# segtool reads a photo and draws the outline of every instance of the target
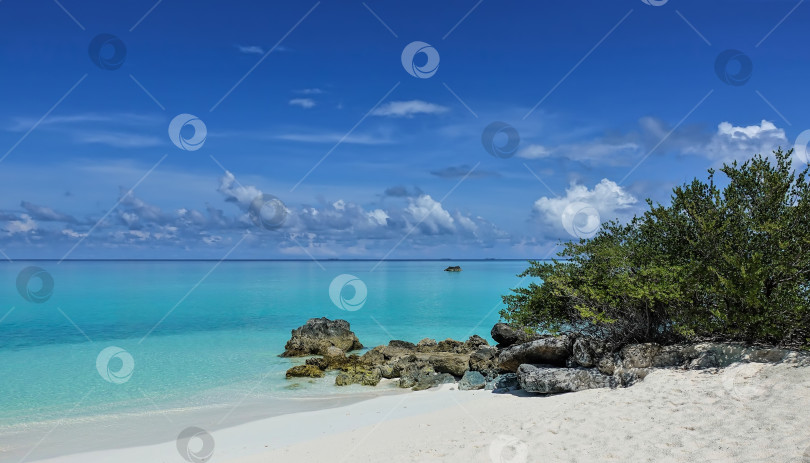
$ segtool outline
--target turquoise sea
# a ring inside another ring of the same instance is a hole
[[[372,347],[394,338],[415,342],[426,337],[464,339],[475,333],[491,341],[489,332],[502,307],[501,296],[516,286],[529,283],[515,276],[527,267],[526,261],[389,261],[379,264],[371,261],[64,261],[12,262],[0,263],[0,369],[0,434],[35,428],[37,423],[72,422],[119,414],[133,415],[219,406],[266,399],[278,401],[368,391],[359,386],[346,389],[334,387],[332,379],[287,381],[284,372],[303,360],[278,358],[292,330],[314,316],[348,320],[364,346]],[[54,289],[41,288],[42,280],[34,276],[26,288],[35,296],[40,292],[48,299],[42,302],[27,301],[16,287],[20,271],[33,265],[51,275]],[[352,282],[338,290],[338,301],[350,310],[339,308],[330,297],[330,284],[339,275],[352,275],[367,289],[363,304],[363,290]],[[462,265],[461,273],[443,272],[447,265]]]

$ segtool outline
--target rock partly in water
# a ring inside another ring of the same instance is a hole
[[[361,358],[356,355],[346,356],[342,350],[334,346],[330,346],[322,357],[314,357],[306,360],[306,365],[313,365],[323,370],[334,370],[343,369],[348,365],[352,365],[362,363]]]
[[[341,349],[334,346],[329,346],[323,356],[323,357],[326,362],[329,369],[338,369],[342,367],[347,361],[346,353]]]
[[[368,351],[361,356],[360,359],[364,364],[371,366],[379,366],[385,363],[386,359],[384,353],[379,349],[375,348]]]
[[[312,357],[305,360],[306,365],[311,365],[316,367],[322,370],[327,370],[329,366],[328,361],[323,357]]]
[[[483,389],[486,385],[486,379],[480,372],[474,371],[466,371],[463,376],[459,382],[459,390],[474,390]]]
[[[517,376],[521,387],[528,392],[547,394],[574,392],[589,389],[615,387],[619,385],[616,377],[604,375],[595,369],[577,368],[559,368],[551,366],[523,364],[518,369]]]
[[[526,333],[524,330],[512,326],[505,323],[498,323],[493,326],[490,334],[496,342],[498,347],[502,349],[516,344],[520,344],[537,339],[537,336]]]
[[[571,354],[572,344],[572,340],[569,336],[565,336],[548,337],[510,347],[500,352],[498,360],[498,368],[503,372],[516,372],[518,368],[521,364],[547,364],[560,366],[564,366]]]
[[[416,361],[416,356],[411,354],[407,356],[394,359],[387,362],[379,367],[384,378],[393,378],[400,377],[404,369],[413,362]]]
[[[324,371],[316,366],[307,364],[305,365],[301,365],[295,366],[291,368],[286,371],[286,378],[301,377],[318,378],[324,376]]]
[[[352,384],[360,384],[366,386],[376,386],[381,380],[381,374],[379,368],[366,369],[368,368],[359,368],[346,371],[341,371],[337,376],[334,383],[338,386],[344,386]]]
[[[312,318],[306,324],[292,331],[291,338],[286,344],[282,357],[290,357],[312,355],[325,355],[329,347],[336,347],[344,351],[362,349],[362,345],[355,334],[350,329],[349,323],[344,320],[330,320],[326,318]]]
[[[462,270],[460,266],[449,266],[443,271],[450,272],[461,272]]]

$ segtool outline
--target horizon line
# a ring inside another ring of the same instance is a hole
[[[460,262],[491,261],[541,261],[556,260],[551,258],[468,258],[454,259],[450,258],[430,259],[377,259],[367,258],[345,259],[337,258],[315,259],[246,259],[242,258],[232,259],[201,258],[183,259],[159,258],[139,258],[135,259],[123,258],[78,258],[76,259],[64,259],[63,262],[137,262],[141,261],[146,262],[200,262],[204,261],[241,262],[320,262],[338,261],[375,262],[452,262],[456,261]],[[5,260],[8,263],[13,263],[17,261],[27,262],[40,261],[42,262],[61,261],[57,258],[17,258]]]

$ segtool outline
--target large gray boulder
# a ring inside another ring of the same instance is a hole
[[[398,386],[401,388],[410,388],[415,386],[420,380],[427,376],[434,375],[436,374],[432,367],[424,362],[413,362],[405,365],[397,376],[399,376]]]
[[[659,344],[651,343],[644,343],[642,344],[634,344],[628,345],[621,349],[620,354],[622,362],[622,366],[626,368],[647,368],[652,366],[655,357],[659,354],[661,347]]]
[[[612,388],[618,386],[618,381],[615,377],[604,375],[595,369],[577,368],[558,368],[541,365],[522,364],[518,369],[517,375],[520,386],[528,392],[547,394],[573,392],[589,389],[602,388]]]
[[[571,353],[572,345],[572,340],[569,336],[565,336],[548,337],[525,343],[513,346],[501,351],[498,358],[498,368],[503,372],[516,372],[518,368],[521,364],[549,364],[553,365],[564,366]]]
[[[691,369],[724,368],[734,363],[747,360],[748,354],[753,350],[744,345],[737,343],[700,343],[696,344],[685,345],[680,351],[682,357],[686,368]]]
[[[650,373],[650,369],[646,368],[628,368],[620,367],[615,369],[613,376],[616,380],[618,385],[625,387],[631,386],[637,382],[642,380]]]
[[[516,373],[506,373],[497,376],[492,382],[488,383],[487,388],[491,388],[495,392],[499,393],[508,392],[519,389],[520,387],[518,379]]]
[[[498,354],[498,349],[493,346],[482,346],[470,355],[470,370],[476,371],[480,372],[489,378],[494,378],[498,372],[497,362]]]
[[[479,372],[475,371],[466,371],[459,383],[459,390],[474,390],[483,389],[486,385],[486,380],[484,376]]]
[[[402,388],[411,388],[416,391],[430,388],[442,384],[455,382],[455,378],[451,375],[446,373],[437,373],[431,366],[424,362],[420,361],[407,364],[401,373],[398,386]]]
[[[496,323],[493,327],[490,334],[497,343],[499,348],[505,348],[517,344],[528,342],[537,338],[537,336],[530,335],[521,329],[512,326],[505,323]]]
[[[671,345],[669,346],[662,346],[657,354],[653,357],[651,365],[653,367],[659,368],[674,367],[681,367],[685,362],[684,352],[684,347],[680,345]]]
[[[438,386],[442,384],[450,384],[455,383],[455,379],[452,375],[445,373],[434,373],[420,377],[415,386],[412,387],[412,390],[417,391],[423,390]]]
[[[608,375],[613,375],[619,362],[618,355],[616,354],[607,354],[602,357],[597,363],[597,367],[599,371],[603,374]]]
[[[606,349],[604,343],[595,339],[587,337],[578,337],[574,342],[572,348],[572,359],[577,365],[585,367],[592,367],[596,365],[601,357],[604,355]]]
[[[306,324],[291,331],[291,338],[286,344],[282,357],[291,357],[313,355],[324,355],[328,353],[328,348],[333,346],[345,351],[357,350],[363,348],[356,335],[350,329],[349,321],[341,320],[330,320],[326,318],[314,318],[307,321]]]
[[[436,352],[438,353],[429,354],[426,359],[427,363],[432,366],[435,371],[439,373],[447,373],[457,377],[462,376],[469,369],[470,359],[470,355],[466,354],[458,354],[442,352]],[[421,354],[416,357],[420,357],[425,354]]]
[[[751,348],[744,358],[744,359],[750,362],[761,363],[779,363],[786,360],[790,357],[792,352],[786,349],[770,348]]]

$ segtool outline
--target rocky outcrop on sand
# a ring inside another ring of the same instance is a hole
[[[495,392],[508,392],[516,390],[520,388],[519,381],[516,373],[506,373],[497,376],[492,383],[487,383],[487,389],[491,388]]]
[[[355,334],[351,331],[349,323],[344,320],[330,320],[326,318],[314,318],[307,321],[306,324],[292,331],[290,340],[286,343],[283,357],[294,357],[312,355],[325,355],[329,347],[336,347],[346,352],[364,348]]]
[[[441,341],[425,338],[416,344],[401,340],[392,340],[386,345],[376,346],[361,355],[347,355],[347,351],[362,347],[354,333],[350,331],[348,322],[342,320],[310,319],[307,324],[292,331],[292,338],[286,343],[284,356],[318,355],[307,359],[305,365],[292,366],[287,373],[287,378],[306,377],[312,378],[324,376],[326,371],[338,371],[335,384],[341,386],[352,384],[375,385],[383,379],[398,379],[397,383],[400,387],[421,390],[449,382],[453,383],[472,371],[481,373],[468,376],[471,389],[482,388],[497,375],[497,349],[489,345],[485,339],[475,335],[464,341],[449,339]]]
[[[561,368],[524,364],[519,366],[517,375],[521,388],[528,392],[547,394],[570,392],[574,392],[582,390],[609,387],[616,387],[618,383],[615,377],[605,375],[594,369],[582,368]]]
[[[628,387],[643,379],[656,368],[684,369],[692,370],[724,368],[739,362],[778,363],[791,363],[810,367],[810,355],[785,349],[759,347],[733,343],[702,343],[665,346],[653,343],[630,344],[614,351],[599,341],[591,338],[579,337],[572,344],[571,357],[565,361],[566,369],[555,365],[523,363],[515,370],[520,386],[527,391],[543,394],[567,392],[596,388]],[[518,351],[529,349],[532,342],[510,348]]]
[[[597,339],[583,336],[536,336],[502,323],[493,326],[492,335],[499,345],[493,346],[476,334],[465,341],[423,339],[416,344],[398,339],[370,349],[361,355],[346,353],[363,347],[345,320],[309,319],[307,324],[294,330],[283,356],[318,355],[305,360],[305,364],[292,367],[286,373],[287,378],[322,378],[327,371],[338,371],[334,384],[341,386],[356,384],[373,387],[385,379],[394,380],[399,387],[421,390],[457,381],[459,390],[491,390],[499,394],[519,389],[538,394],[554,394],[598,388],[628,387],[643,379],[655,368],[702,369],[723,368],[738,362],[787,363],[810,366],[810,354],[776,348],[756,347],[730,343],[706,343],[675,345],[648,343],[609,346]]]

